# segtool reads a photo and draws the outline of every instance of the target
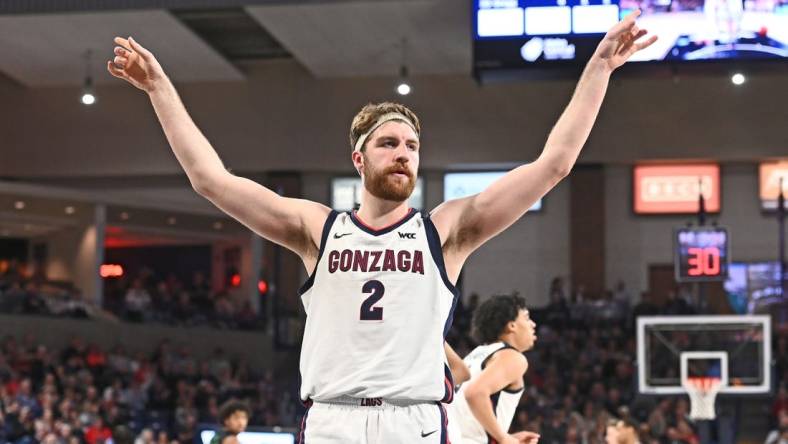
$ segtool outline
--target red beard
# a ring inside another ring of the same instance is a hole
[[[375,197],[385,200],[398,202],[402,202],[408,199],[414,190],[416,182],[411,171],[404,166],[399,164],[389,167],[382,171],[374,169],[369,162],[366,162],[366,173],[364,176],[364,184],[366,189]],[[398,172],[407,175],[407,180],[402,180],[392,174]]]

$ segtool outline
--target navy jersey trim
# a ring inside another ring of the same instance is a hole
[[[441,422],[441,431],[440,444],[450,444],[448,437],[448,420],[446,412],[444,407],[441,403],[437,403],[440,412]]]
[[[374,236],[378,236],[389,233],[402,225],[413,217],[417,212],[415,209],[411,208],[407,214],[403,218],[391,225],[380,229],[375,229],[367,225],[357,217],[355,211],[349,212],[351,220],[358,228],[367,233]]]
[[[448,316],[445,322],[443,334],[445,339],[452,324],[455,310],[460,295],[459,291],[449,279],[447,274],[445,265],[440,237],[430,217],[429,213],[423,211],[422,216],[428,243],[433,260],[437,267],[442,280],[444,284],[453,295],[452,305]]]
[[[481,364],[481,369],[484,370],[490,358],[495,354],[500,351],[504,350],[509,349],[517,351],[514,347],[505,342],[501,341],[504,346],[494,351],[483,360]],[[523,392],[524,386],[518,389],[513,389],[505,388],[501,390],[507,393],[513,394],[517,394]]]
[[[492,409],[494,417],[498,418],[497,417],[497,407],[499,399],[500,393],[500,391],[490,396],[490,400],[492,404]],[[497,442],[492,436],[487,433],[488,440],[488,444],[497,444]],[[507,432],[509,431],[504,431]]]
[[[455,386],[452,373],[448,365],[444,363],[444,396],[441,400],[442,403],[449,403],[453,402],[455,390]]]
[[[311,408],[312,404],[311,400],[305,403],[306,408],[301,424],[301,431],[300,429],[298,444],[305,444],[305,432],[307,424],[307,420],[310,408]]]
[[[497,408],[500,395],[500,391],[491,395],[490,398],[492,403],[493,411],[494,415],[497,417]]]
[[[491,353],[482,361],[481,365],[481,369],[484,370],[486,366],[488,361],[492,358],[493,355],[500,351],[507,349],[511,349],[516,351],[516,349],[505,342],[501,341],[503,345],[504,346],[498,349],[497,349]]]
[[[333,209],[329,214],[324,224],[320,242],[319,251],[314,270],[313,271],[298,291],[299,296],[301,296],[305,293],[312,287],[318,267],[328,239],[328,236],[336,218],[339,213]]]

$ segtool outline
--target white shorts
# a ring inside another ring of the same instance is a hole
[[[448,437],[446,411],[440,402],[390,401],[379,398],[341,398],[327,402],[314,402],[308,407],[304,417],[298,439],[298,444],[449,444]]]
[[[450,408],[448,404],[443,404],[444,408],[446,412],[448,421],[448,434],[449,440],[451,444],[463,444],[461,429],[455,414],[454,409]]]

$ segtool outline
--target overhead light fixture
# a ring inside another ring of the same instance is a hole
[[[397,87],[397,93],[404,96],[410,94],[411,90],[411,87],[408,81],[408,69],[404,64],[400,69],[400,74],[399,83]]]
[[[83,87],[83,92],[81,98],[82,103],[85,105],[93,105],[96,101],[96,97],[94,94],[92,86],[92,80],[89,76],[85,79],[85,83]]]
[[[18,210],[22,210],[26,207],[26,203],[23,201],[16,201],[14,204],[14,208]]]
[[[177,221],[175,217],[170,217],[167,219],[167,223],[170,225],[174,225],[178,222]]]
[[[81,100],[83,104],[88,106],[92,105],[97,101],[96,96],[94,91],[92,78],[91,73],[91,67],[90,63],[91,59],[92,51],[88,50],[85,55],[86,70],[86,74],[83,86]]]
[[[69,215],[71,215],[75,213],[75,207],[71,206],[66,206],[65,209],[65,213]]]
[[[223,226],[222,222],[218,221],[213,223],[213,228],[216,230],[220,230],[224,227]]]
[[[404,96],[408,95],[412,90],[409,81],[408,76],[407,59],[406,54],[407,40],[403,37],[401,44],[402,59],[399,74],[398,86],[396,88],[397,94]]]
[[[737,72],[731,76],[731,81],[734,85],[739,86],[745,83],[746,79],[746,77],[741,73]]]
[[[129,213],[127,212],[121,212],[120,215],[121,220],[128,220],[130,217]]]

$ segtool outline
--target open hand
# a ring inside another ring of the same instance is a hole
[[[114,42],[118,45],[114,49],[114,56],[113,60],[107,62],[107,70],[114,76],[125,80],[136,87],[144,91],[149,92],[154,90],[157,82],[165,78],[165,75],[162,68],[152,53],[139,44],[131,36],[127,39],[120,37],[115,37]]]
[[[653,35],[642,41],[637,41],[642,37],[646,35],[647,31],[638,27],[636,23],[636,18],[641,15],[641,10],[635,10],[614,26],[608,31],[598,46],[594,55],[604,61],[611,71],[622,65],[635,53],[650,46],[657,40],[657,36]]]

